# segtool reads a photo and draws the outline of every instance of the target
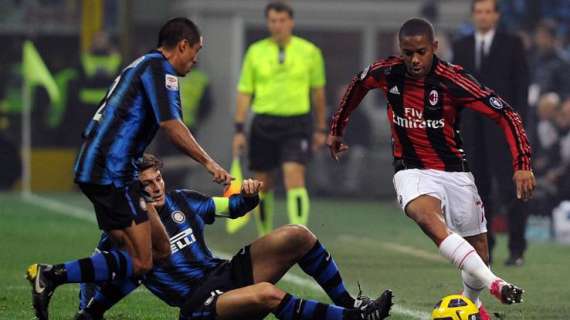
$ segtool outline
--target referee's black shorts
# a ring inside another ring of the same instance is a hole
[[[80,189],[89,199],[92,203],[94,207],[99,227],[102,230],[107,231],[119,229],[124,229],[132,225],[133,220],[137,225],[148,220],[147,206],[145,199],[145,192],[140,182],[136,179],[125,185],[124,187],[118,188],[113,185],[102,185],[83,183],[78,183]]]
[[[251,170],[258,171],[269,171],[278,167],[285,162],[296,162],[305,165],[309,160],[311,156],[312,136],[312,118],[310,114],[305,115],[285,117],[256,114],[252,122],[249,140],[249,166]]]

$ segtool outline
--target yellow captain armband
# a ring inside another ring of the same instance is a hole
[[[215,214],[218,215],[224,214],[224,216],[230,215],[229,214],[229,198],[225,197],[212,197],[213,200],[215,205]]]

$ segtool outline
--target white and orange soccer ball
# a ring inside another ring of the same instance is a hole
[[[480,316],[479,311],[476,305],[469,299],[461,295],[450,295],[443,298],[435,305],[432,314],[432,320],[480,320]]]

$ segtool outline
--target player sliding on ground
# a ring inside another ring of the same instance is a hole
[[[394,183],[400,205],[405,212],[438,246],[442,255],[452,262],[460,269],[464,285],[464,294],[480,307],[482,319],[488,318],[479,300],[480,293],[485,287],[504,304],[521,303],[523,290],[495,275],[487,266],[489,259],[486,234],[487,230],[483,206],[465,158],[459,131],[459,113],[464,108],[470,108],[492,119],[499,124],[505,135],[513,157],[514,177],[518,199],[525,201],[530,198],[535,185],[530,160],[531,150],[520,118],[506,102],[489,89],[480,84],[460,67],[441,60],[433,53],[437,48],[432,25],[426,20],[415,18],[405,22],[399,32],[400,57],[391,57],[372,64],[354,78],[348,88],[332,121],[327,143],[334,159],[349,148],[342,143],[342,136],[351,112],[356,108],[369,90],[377,88],[383,91],[388,101],[387,112],[391,127],[395,172]]]
[[[183,122],[179,95],[178,76],[185,76],[197,61],[199,52],[204,44],[197,26],[186,18],[180,17],[169,20],[160,30],[157,49],[142,56],[127,66],[115,80],[82,135],[84,140],[75,164],[75,181],[94,207],[99,228],[109,234],[120,246],[107,253],[52,265],[34,264],[28,267],[26,274],[32,285],[32,296],[36,317],[41,320],[47,320],[49,302],[56,288],[63,284],[90,281],[108,281],[143,275],[150,270],[155,262],[166,258],[171,254],[167,235],[153,208],[145,204],[145,195],[136,176],[138,162],[160,128],[181,151],[203,165],[212,175],[215,182],[229,184],[233,178],[202,149]]]
[[[180,190],[165,193],[165,185],[160,173],[161,162],[155,157],[145,154],[139,178],[150,196],[170,239],[172,255],[164,263],[155,265],[142,282],[149,290],[169,305],[180,307],[180,319],[207,320],[212,319],[261,319],[272,312],[278,319],[365,320],[384,319],[388,317],[392,302],[392,293],[387,289],[376,301],[359,295],[355,300],[346,290],[335,261],[317,239],[315,235],[302,225],[286,225],[244,247],[229,261],[214,257],[207,246],[204,237],[204,225],[214,223],[216,216],[224,215],[230,218],[236,218],[244,215],[258,205],[261,182],[250,179],[244,180],[240,194],[225,198],[204,196],[194,191]],[[76,319],[102,319],[103,313],[136,288],[140,282],[135,279],[129,279],[100,284],[93,297],[82,285],[81,300],[83,309],[77,314]],[[274,285],[295,264],[315,279],[335,304],[329,305],[310,300],[302,299],[287,293]],[[114,246],[104,233],[97,249],[102,252]]]

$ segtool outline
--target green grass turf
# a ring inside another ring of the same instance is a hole
[[[365,294],[376,295],[387,287],[394,289],[398,308],[390,319],[418,319],[404,312],[428,313],[440,297],[461,291],[461,284],[458,271],[449,263],[439,259],[436,248],[411,221],[404,217],[393,204],[368,201],[313,200],[312,204],[311,227],[335,258],[350,292],[357,293],[356,281],[359,281]],[[94,223],[64,215],[23,201],[15,194],[0,194],[0,319],[32,319],[30,287],[24,277],[25,267],[34,262],[57,263],[89,255],[98,239],[98,231]],[[497,262],[493,269],[499,275],[522,286],[527,292],[524,303],[516,306],[502,306],[485,292],[482,297],[488,310],[499,315],[501,319],[570,319],[570,247],[549,243],[532,243],[527,254],[526,265],[520,268],[506,268],[501,264],[507,256],[505,238],[500,236],[495,258]],[[167,306],[142,288],[136,291],[107,314],[107,319],[177,319],[177,310]],[[211,248],[220,252],[232,254],[256,236],[253,222],[233,236],[228,236],[224,231],[224,221],[220,220],[206,231],[207,241]],[[51,319],[71,319],[76,309],[77,301],[77,285],[67,285],[58,288],[50,306]],[[283,281],[278,286],[296,295],[324,301],[329,301],[322,291]],[[89,203],[79,194],[52,195],[47,196],[70,205],[90,209]],[[276,203],[276,222],[286,223],[285,205],[281,200]],[[296,275],[304,277],[298,267],[290,271]]]

